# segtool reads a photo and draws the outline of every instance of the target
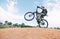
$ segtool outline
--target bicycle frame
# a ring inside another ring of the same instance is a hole
[[[37,17],[38,14],[40,16],[39,19],[39,20],[42,19],[41,17],[42,14],[40,13],[38,13],[37,9],[39,8],[36,8],[36,12],[32,12],[35,13],[36,13],[36,19],[38,19],[38,15]]]

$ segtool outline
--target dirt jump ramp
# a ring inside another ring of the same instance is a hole
[[[60,39],[60,30],[54,29],[41,28],[6,28],[4,29],[0,29],[0,39]]]

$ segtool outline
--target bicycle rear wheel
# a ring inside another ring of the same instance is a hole
[[[39,24],[39,27],[44,28],[48,28],[48,24],[47,20],[43,19],[42,19]]]
[[[34,19],[35,15],[32,14],[32,12],[27,12],[24,16],[24,18],[25,20],[30,21]],[[31,16],[30,17],[30,15],[31,15]]]

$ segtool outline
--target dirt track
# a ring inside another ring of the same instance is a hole
[[[60,39],[60,30],[52,29],[48,29],[44,28],[46,29],[42,28],[8,28],[4,29],[0,29],[0,39]]]

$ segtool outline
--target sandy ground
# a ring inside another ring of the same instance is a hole
[[[53,29],[41,28],[6,28],[4,29],[0,29],[0,39],[60,39],[60,30]]]

